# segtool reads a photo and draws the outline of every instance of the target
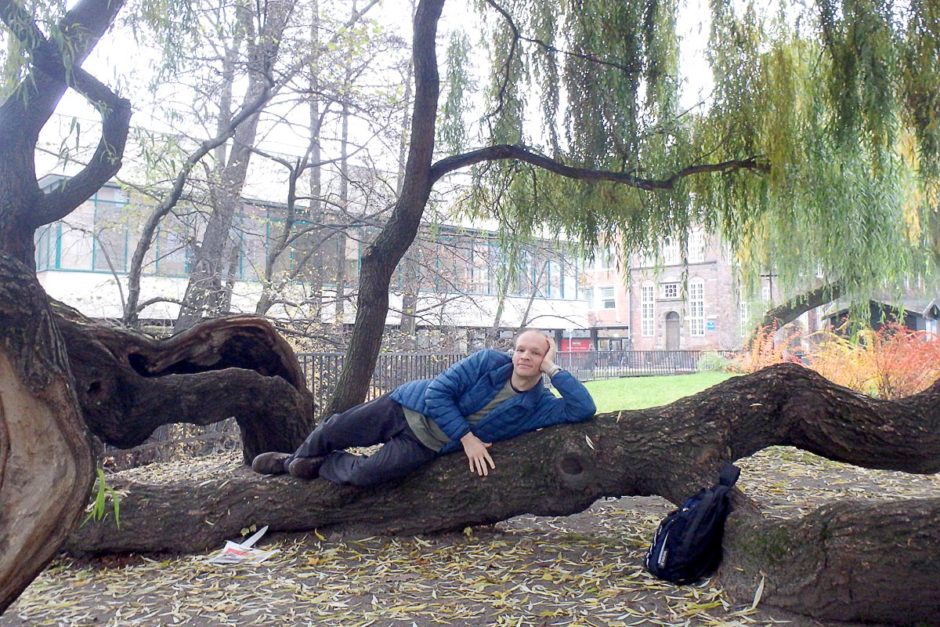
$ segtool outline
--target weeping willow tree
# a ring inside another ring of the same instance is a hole
[[[710,2],[707,56],[714,87],[698,104],[680,107],[683,71],[675,17],[684,7],[678,2],[612,3],[600,1],[555,4],[523,1],[482,4],[493,13],[486,40],[493,42],[488,108],[481,131],[487,143],[518,145],[552,163],[532,159],[475,166],[477,193],[469,209],[538,233],[544,226],[566,232],[590,250],[599,243],[622,245],[624,255],[655,250],[667,236],[684,243],[690,228],[701,224],[728,242],[748,284],[756,285],[759,273],[772,266],[787,291],[796,292],[821,272],[843,294],[866,302],[872,291],[914,275],[934,272],[940,253],[937,192],[940,101],[935,87],[940,69],[940,14],[935,2],[826,2],[797,6],[782,2],[772,14],[758,12],[752,3]]]

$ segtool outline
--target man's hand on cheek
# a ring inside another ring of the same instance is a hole
[[[556,368],[555,362],[556,350],[556,344],[552,338],[545,336],[548,343],[548,349],[540,365],[540,370],[545,373],[551,374]]]

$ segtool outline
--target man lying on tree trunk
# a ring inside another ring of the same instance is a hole
[[[496,466],[488,450],[492,442],[511,438],[530,431],[560,423],[585,421],[594,415],[596,407],[587,390],[575,377],[553,363],[556,350],[552,339],[539,331],[524,331],[516,339],[512,356],[497,350],[482,350],[462,360],[433,379],[409,382],[382,397],[331,416],[321,423],[293,454],[270,452],[257,455],[251,467],[261,474],[289,474],[307,480],[320,476],[337,483],[368,486],[403,477],[439,456],[453,452],[462,446],[468,458],[471,471],[485,477]],[[380,444],[385,444],[372,456],[359,456],[344,452],[346,448]],[[555,397],[542,382],[542,373],[548,374],[562,398]]]

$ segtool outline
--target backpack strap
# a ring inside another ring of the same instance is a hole
[[[740,469],[730,462],[725,462],[719,474],[719,481],[720,485],[731,487],[735,485],[740,475]]]
[[[689,552],[692,543],[698,540],[697,534],[697,530],[702,524],[706,516],[714,516],[714,508],[713,503],[722,496],[720,493],[713,489],[704,492],[699,503],[695,507],[695,511],[694,515],[688,522],[684,530],[684,538],[681,547],[681,553],[685,554]]]

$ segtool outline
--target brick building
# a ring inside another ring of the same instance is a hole
[[[775,302],[780,303],[780,294],[771,274],[763,278],[761,298],[753,306],[741,296],[729,252],[718,237],[695,228],[689,235],[687,249],[683,252],[676,240],[667,238],[655,255],[632,255],[626,267],[617,263],[615,254],[608,252],[597,255],[594,267],[588,269],[591,288],[588,293],[591,333],[599,349],[670,350],[740,349],[752,315],[758,314]]]

